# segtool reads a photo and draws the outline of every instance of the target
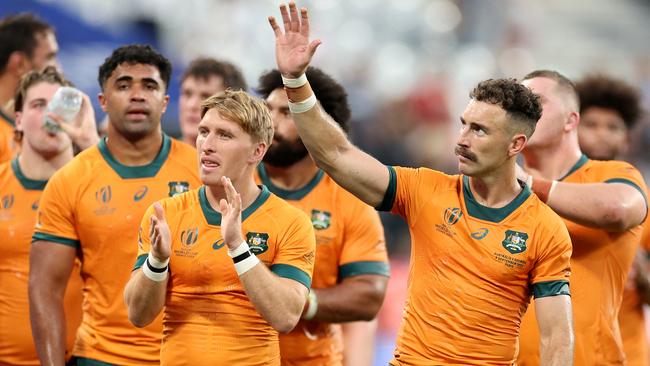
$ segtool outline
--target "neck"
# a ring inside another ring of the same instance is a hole
[[[493,172],[489,175],[478,177],[469,177],[470,187],[475,199],[482,205],[487,207],[498,208],[505,206],[509,203],[521,192],[522,188],[517,181],[515,170],[514,159],[503,165],[501,169]]]
[[[36,152],[25,143],[21,152],[18,158],[18,162],[21,170],[26,177],[33,180],[48,180],[56,171],[62,167],[73,158],[72,146],[57,154],[49,157],[45,157]]]
[[[268,176],[272,183],[279,188],[286,190],[297,190],[307,185],[312,180],[319,170],[318,168],[309,155],[303,159],[296,163],[288,167],[278,167],[272,166],[266,163],[263,163]]]
[[[245,179],[245,182],[241,181],[232,181],[233,186],[240,195],[242,200],[242,211],[249,207],[257,198],[260,193],[260,188],[256,185],[251,173],[249,179]],[[206,186],[206,196],[211,207],[216,211],[221,212],[219,202],[223,199],[227,199],[224,187],[220,184],[212,185]]]
[[[145,165],[153,161],[161,149],[162,143],[162,134],[159,127],[148,135],[135,141],[129,140],[109,125],[108,136],[106,142],[106,146],[113,157],[121,164],[128,166],[138,166]]]
[[[569,135],[568,138],[558,145],[554,146],[530,148],[526,148],[523,153],[525,159],[524,164],[524,169],[535,177],[541,177],[545,179],[556,180],[566,175],[579,159],[582,154],[578,144],[577,137],[574,142]]]

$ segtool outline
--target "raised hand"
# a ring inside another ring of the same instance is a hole
[[[158,260],[162,262],[166,261],[170,257],[171,251],[171,237],[169,227],[166,221],[163,208],[157,201],[154,205],[154,214],[150,216],[151,224],[149,233],[151,245],[151,254]]]
[[[99,138],[97,130],[94,111],[89,98],[86,94],[83,94],[83,99],[80,111],[79,112],[71,123],[67,123],[61,119],[58,115],[51,113],[47,115],[57,122],[59,126],[65,133],[69,135],[71,139],[79,148],[83,150],[99,142]]]
[[[243,242],[241,231],[242,231],[241,215],[242,209],[242,203],[240,194],[236,191],[230,179],[224,176],[221,180],[227,199],[221,199],[219,203],[222,217],[221,224],[221,233],[224,240],[229,249],[234,250]]]
[[[299,17],[297,8],[295,2],[290,2],[288,7],[284,4],[280,4],[280,10],[284,26],[284,32],[280,28],[274,17],[270,16],[268,20],[275,34],[276,46],[276,60],[278,69],[283,76],[290,78],[296,78],[303,74],[307,68],[317,48],[322,42],[317,39],[309,42],[309,19],[306,8],[301,8]]]

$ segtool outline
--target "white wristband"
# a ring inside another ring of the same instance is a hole
[[[169,257],[164,261],[160,261],[153,256],[150,251],[148,255],[142,266],[142,270],[144,275],[151,280],[157,282],[161,282],[167,279],[168,275],[168,271]]]
[[[283,84],[287,87],[290,88],[298,88],[306,84],[307,83],[307,79],[305,74],[303,73],[302,75],[297,78],[285,78],[285,77],[281,75]]]
[[[549,190],[548,197],[550,198],[551,195],[558,182],[557,180],[553,180],[551,186]]]
[[[314,318],[317,312],[318,308],[318,304],[317,297],[314,291],[310,290],[308,299],[309,303],[307,311],[302,317],[302,319],[306,320],[310,320]]]
[[[244,240],[238,247],[231,251],[229,248],[228,255],[233,259],[234,265],[238,275],[240,276],[247,272],[255,266],[260,262],[258,258],[250,251],[248,244]]]
[[[295,114],[299,113],[303,113],[311,109],[315,106],[317,102],[317,98],[313,93],[310,97],[300,102],[293,102],[289,101],[288,104],[290,111]]]

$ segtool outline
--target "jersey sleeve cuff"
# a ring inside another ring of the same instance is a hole
[[[396,175],[395,168],[391,166],[387,166],[389,173],[389,183],[382,201],[375,209],[378,211],[390,211],[393,207],[396,195],[397,187],[397,179]]]
[[[626,184],[634,188],[639,191],[642,195],[644,199],[646,207],[646,214],[644,217],[644,222],[647,217],[648,213],[648,208],[649,210],[647,196],[644,190],[640,187],[634,182],[628,179],[624,178],[613,178],[605,181],[605,183],[619,183]]]
[[[570,295],[569,282],[565,280],[557,280],[555,281],[548,281],[536,283],[532,286],[534,298],[540,298],[553,296],[564,295]]]
[[[75,239],[71,239],[58,236],[39,232],[35,232],[32,237],[32,243],[36,241],[46,241],[69,246],[77,249],[80,245],[80,241]]]
[[[269,268],[272,272],[281,277],[291,279],[298,282],[302,284],[309,289],[311,286],[311,277],[307,273],[300,269],[294,266],[286,264],[274,264]]]
[[[349,263],[339,266],[338,277],[339,281],[340,281],[346,278],[361,275],[365,275],[369,274],[380,275],[388,277],[390,276],[390,271],[388,263],[380,261],[359,261]]]

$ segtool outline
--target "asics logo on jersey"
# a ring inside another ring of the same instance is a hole
[[[215,250],[221,249],[225,244],[225,243],[224,239],[221,238],[219,239],[213,243],[212,248]]]
[[[198,239],[199,233],[199,229],[197,228],[191,228],[182,231],[180,237],[181,242],[183,245],[190,246],[194,244],[195,244]]]
[[[486,237],[489,232],[490,231],[486,228],[481,228],[475,232],[471,233],[471,237],[477,240],[480,240]]]
[[[112,190],[110,185],[109,185],[101,187],[98,191],[96,191],[95,197],[96,195],[96,200],[101,203],[106,204],[111,201],[112,195]]]
[[[268,242],[269,235],[266,233],[248,232],[246,235],[246,240],[250,248],[250,250],[253,254],[258,255],[267,251],[268,249]]]
[[[34,211],[38,210],[39,205],[39,201],[35,201],[35,203],[34,201],[31,207],[32,210]]]
[[[528,238],[528,234],[526,233],[510,230],[506,230],[505,238],[502,242],[503,247],[507,250],[512,254],[517,254],[526,251],[526,241]]]
[[[168,183],[169,189],[169,197],[170,197],[189,191],[189,182],[183,181],[178,182],[174,181]]]
[[[8,194],[4,196],[3,195],[1,202],[1,208],[6,210],[11,209],[11,208],[13,205],[15,199],[13,194]]]
[[[148,191],[148,187],[144,185],[143,184],[136,192],[133,197],[134,201],[137,202],[144,198]]]
[[[313,209],[312,212],[311,219],[314,229],[319,230],[323,230],[329,228],[331,223],[331,212],[317,210]]]
[[[445,222],[449,225],[453,225],[457,223],[462,216],[463,214],[460,208],[447,208],[444,213],[443,217]]]

